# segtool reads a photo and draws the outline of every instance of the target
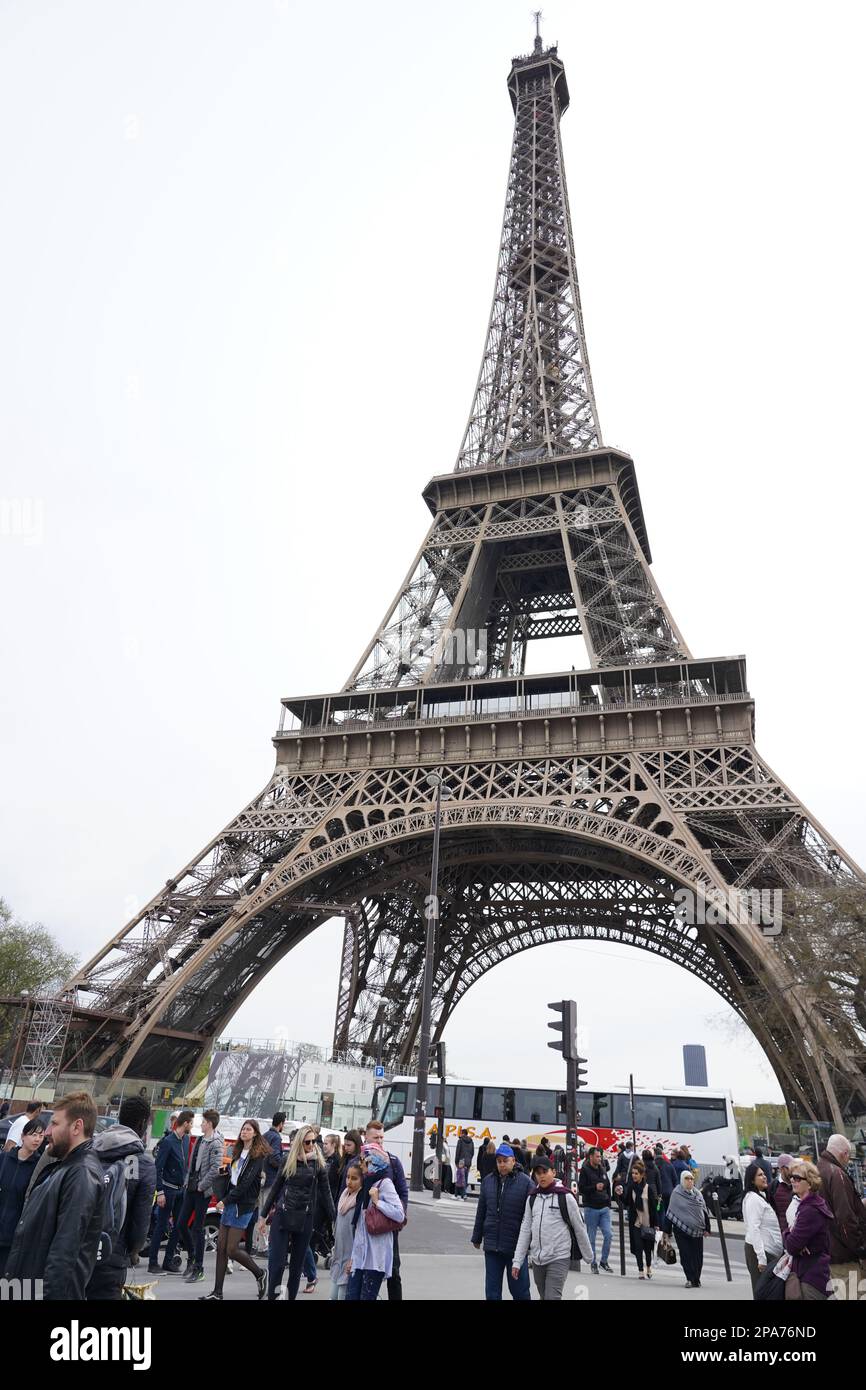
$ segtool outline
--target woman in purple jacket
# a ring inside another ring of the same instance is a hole
[[[800,1287],[800,1298],[807,1301],[828,1299],[827,1287],[830,1277],[829,1228],[834,1214],[820,1193],[821,1179],[817,1166],[805,1160],[797,1160],[791,1168],[791,1181],[795,1195],[800,1198],[793,1226],[782,1234],[786,1250],[793,1258],[792,1272],[798,1276]]]

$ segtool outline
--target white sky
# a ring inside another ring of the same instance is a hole
[[[428,524],[420,492],[431,475],[452,469],[475,384],[493,281],[512,126],[505,79],[512,55],[531,48],[531,6],[504,1],[308,5],[281,0],[5,1],[0,12],[0,117],[4,164],[0,226],[0,499],[30,505],[0,512],[0,779],[0,891],[24,918],[41,919],[81,958],[91,954],[268,780],[280,695],[339,688],[370,637]],[[562,129],[587,334],[604,438],[635,456],[658,582],[696,655],[747,654],[761,753],[853,855],[866,862],[859,713],[865,673],[862,635],[864,290],[862,8],[856,4],[580,2],[547,6],[544,40],[559,41],[573,100]],[[448,1026],[453,1070],[482,1079],[557,1085],[562,1065],[545,1046],[548,998],[577,997],[594,1081],[679,1082],[683,1041],[707,1043],[711,1084],[729,1085],[744,1103],[779,1095],[755,1045],[729,1038],[722,1002],[685,973],[625,947],[564,946],[526,953],[476,984]],[[273,972],[234,1019],[234,1034],[331,1038],[340,926],[329,924]]]

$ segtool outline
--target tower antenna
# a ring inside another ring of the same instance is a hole
[[[536,27],[536,34],[534,42],[534,53],[539,54],[542,50],[542,42],[540,25],[542,16],[542,11],[533,11]]]

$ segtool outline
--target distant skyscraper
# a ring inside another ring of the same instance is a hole
[[[683,1052],[685,1085],[690,1086],[701,1086],[706,1087],[708,1083],[707,1076],[706,1053],[703,1045],[683,1045]]]

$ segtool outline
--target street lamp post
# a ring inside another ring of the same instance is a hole
[[[438,937],[439,910],[438,893],[438,871],[441,809],[442,777],[436,773],[430,773],[427,778],[428,785],[436,789],[430,894],[425,909],[427,919],[419,1037],[418,1063],[410,1183],[410,1189],[415,1192],[423,1191],[423,1168],[427,1110],[433,978],[435,945]]]

